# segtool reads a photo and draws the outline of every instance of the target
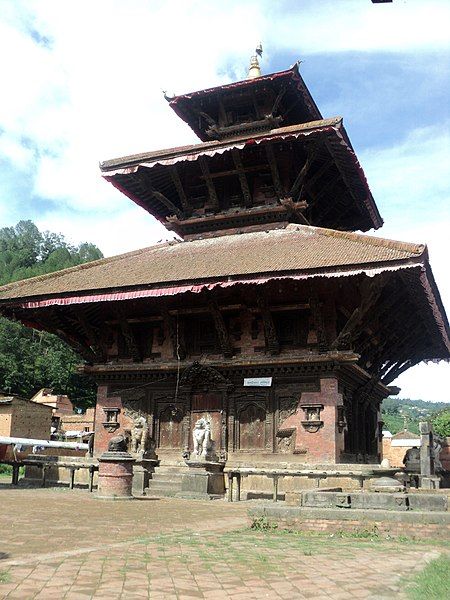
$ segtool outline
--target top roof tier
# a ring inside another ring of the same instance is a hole
[[[234,136],[269,130],[282,126],[286,126],[321,120],[322,116],[303,80],[296,64],[288,70],[177,96],[168,99],[169,105],[191,128],[202,141],[221,140]]]
[[[103,177],[131,199],[184,239],[206,236],[223,235],[238,230],[284,228],[289,222],[348,231],[376,229],[383,223],[362,170],[340,118],[323,119],[299,73],[297,65],[288,70],[261,77],[258,64],[257,75],[246,80],[168,99],[170,105],[201,139],[201,143],[132,155],[105,161],[99,164]]]

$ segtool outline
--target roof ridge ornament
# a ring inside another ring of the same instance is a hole
[[[256,54],[252,56],[250,60],[250,64],[248,72],[247,79],[252,79],[257,78],[261,76],[261,71],[258,59],[258,55],[261,59],[263,50],[261,42],[259,43],[255,50]]]

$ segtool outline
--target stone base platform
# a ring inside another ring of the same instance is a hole
[[[281,529],[296,531],[322,533],[345,533],[368,538],[372,536],[378,538],[404,537],[414,539],[435,539],[446,540],[450,539],[450,512],[401,511],[368,509],[364,510],[360,509],[348,510],[340,508],[325,508],[293,507],[277,504],[265,504],[249,508],[248,513],[250,523],[256,523],[263,518],[266,526],[273,525]]]
[[[223,498],[225,491],[225,484],[223,470],[224,465],[219,463],[203,461],[188,461],[187,464],[189,468],[187,472],[182,475],[181,490],[177,495],[179,497],[195,499],[212,499]]]

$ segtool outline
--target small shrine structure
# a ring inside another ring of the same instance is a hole
[[[85,358],[83,370],[98,382],[94,454],[105,452],[112,437],[131,431],[138,420],[144,418],[150,442],[162,465],[183,465],[193,459],[196,424],[203,418],[208,424],[209,458],[230,467],[325,465],[358,462],[380,462],[382,432],[379,403],[396,390],[389,385],[404,371],[422,361],[450,358],[449,325],[430,267],[426,245],[383,239],[355,232],[381,228],[383,222],[340,116],[323,119],[296,66],[287,70],[262,76],[256,54],[246,80],[166,99],[171,109],[195,131],[201,143],[108,160],[101,163],[101,176],[178,235],[179,239],[0,287],[0,311],[6,316],[59,335]]]

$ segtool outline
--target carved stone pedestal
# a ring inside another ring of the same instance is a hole
[[[159,464],[159,460],[151,458],[152,459],[144,458],[136,458],[133,468],[132,491],[134,496],[140,496],[144,495],[144,490],[148,488],[151,475],[155,471],[155,467]]]
[[[181,492],[177,496],[187,498],[212,499],[215,498],[221,498],[225,493],[225,486],[223,470],[225,463],[202,461],[186,461],[189,469],[187,473],[183,474],[181,488]]]
[[[440,488],[440,478],[436,476],[421,476],[423,475],[419,476],[419,487],[422,489],[426,489],[431,490]]]
[[[96,496],[98,499],[111,500],[133,500],[132,492],[133,470],[135,459],[127,452],[105,451],[99,458],[98,490]]]

